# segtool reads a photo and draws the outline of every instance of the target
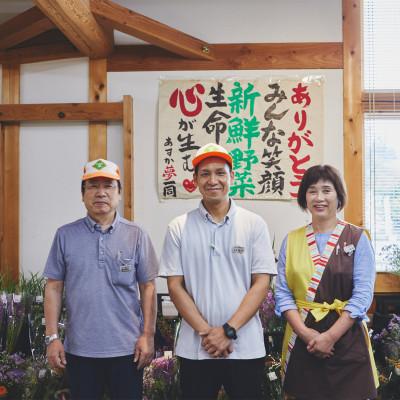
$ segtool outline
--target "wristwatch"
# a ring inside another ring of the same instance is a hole
[[[57,333],[54,333],[54,334],[47,336],[45,336],[45,342],[46,346],[50,345],[53,341],[59,339],[59,337]]]
[[[231,326],[227,323],[226,322],[223,326],[224,332],[226,336],[230,339],[236,340],[237,338],[236,329]]]

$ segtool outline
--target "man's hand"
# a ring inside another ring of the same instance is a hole
[[[209,355],[215,358],[222,357],[226,358],[233,350],[233,347],[231,339],[227,338],[222,327],[214,327],[205,332],[201,332],[199,336],[202,336],[202,345]]]
[[[307,345],[307,349],[310,353],[315,355],[320,358],[327,358],[331,357],[334,353],[334,349],[335,341],[333,337],[327,332],[325,332],[320,334],[311,340]]]
[[[64,347],[61,341],[62,340],[57,339],[53,341],[47,346],[47,356],[48,362],[51,368],[57,371],[64,369],[66,364],[67,364],[65,354]]]
[[[134,361],[138,363],[137,369],[141,369],[150,364],[153,358],[154,354],[154,335],[148,335],[142,334],[138,339],[135,346],[134,357]]]

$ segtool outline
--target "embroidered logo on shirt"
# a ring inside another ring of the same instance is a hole
[[[232,249],[232,253],[235,254],[243,254],[245,249],[244,247],[240,246],[234,246]]]

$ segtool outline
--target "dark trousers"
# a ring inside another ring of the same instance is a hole
[[[67,373],[72,400],[101,400],[106,390],[112,400],[142,400],[143,378],[143,369],[137,371],[137,364],[133,360],[133,355],[119,357],[105,358],[96,358],[82,357],[69,354],[66,354],[67,364]]]
[[[222,359],[202,360],[193,360],[181,358],[180,371],[180,380],[183,400],[196,399],[206,400],[211,399],[216,399],[219,391],[222,385],[230,399],[256,400],[263,398],[262,392],[262,388],[264,376],[264,358],[245,360],[226,360]]]

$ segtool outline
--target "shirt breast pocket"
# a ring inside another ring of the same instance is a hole
[[[135,279],[136,274],[135,261],[134,255],[126,253],[119,251],[113,264],[112,273],[112,281],[114,285],[125,286],[129,286],[134,284],[136,280]]]

